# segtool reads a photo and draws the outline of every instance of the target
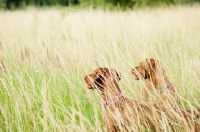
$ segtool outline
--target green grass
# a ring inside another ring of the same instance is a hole
[[[123,12],[118,11],[114,12],[98,10],[71,11],[65,10],[42,10],[38,11],[31,9],[26,11],[0,12],[0,48],[0,58],[2,59],[6,69],[6,73],[0,72],[0,131],[89,131],[105,131],[101,119],[101,109],[102,103],[97,91],[89,90],[85,86],[83,78],[86,74],[90,73],[98,67],[112,67],[118,70],[122,75],[122,79],[120,83],[123,94],[135,100],[144,83],[141,81],[135,81],[133,77],[130,73],[130,69],[139,64],[140,61],[150,57],[159,59],[171,80],[177,87],[185,101],[179,106],[191,109],[200,107],[200,48],[200,5],[189,7],[176,7],[136,10]],[[3,68],[1,63],[1,69]]]

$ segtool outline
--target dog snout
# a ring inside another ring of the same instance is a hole
[[[131,71],[132,74],[136,74],[137,71],[136,68],[132,68]]]
[[[92,89],[93,89],[93,82],[91,77],[89,76],[91,75],[86,75],[84,78],[85,82],[87,86],[87,88]]]

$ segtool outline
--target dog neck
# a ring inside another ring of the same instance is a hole
[[[158,81],[158,80],[157,80],[150,79],[146,80],[146,85],[147,87],[152,89],[153,91],[153,89],[158,90],[163,90],[163,86],[170,87],[170,83],[167,79],[167,82],[166,80],[162,80]]]
[[[160,90],[156,90],[155,92],[150,92],[150,95],[158,95],[163,93],[169,89],[170,87],[170,81],[164,88]]]
[[[113,84],[109,86],[105,86],[106,88],[104,90],[101,94],[101,96],[104,102],[111,102],[109,101],[114,99],[112,98],[115,98],[119,96],[120,97],[122,97],[118,95],[121,95],[121,91],[118,83],[111,83]]]
[[[162,90],[163,88],[163,86],[167,86],[170,82],[169,83],[169,79],[168,77],[163,69],[158,70],[157,68],[154,72],[151,72],[150,76],[151,77],[146,80],[146,84],[150,87],[154,87],[156,90]]]
[[[158,91],[159,93],[160,94],[161,94],[166,91],[166,90],[170,88],[170,83],[168,83],[163,89]]]
[[[108,100],[104,103],[104,105],[105,109],[107,105],[112,104],[110,103],[117,101],[115,100],[119,100],[122,96],[123,97],[122,93],[119,93],[119,94],[112,98]]]

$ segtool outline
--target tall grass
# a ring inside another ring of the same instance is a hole
[[[42,10],[38,11],[34,10],[9,12],[0,12],[0,90],[0,131],[77,131],[104,131],[104,127],[101,118],[101,109],[102,103],[96,91],[88,90],[84,84],[83,77],[98,67],[112,67],[118,70],[123,75],[120,84],[124,95],[136,100],[139,91],[144,85],[142,81],[135,81],[133,77],[130,73],[130,69],[139,64],[140,61],[150,57],[159,59],[171,80],[177,87],[185,101],[179,106],[189,109],[194,109],[200,106],[200,47],[200,5],[189,7],[175,7],[137,10],[122,12],[114,12],[98,10],[73,11],[63,10]]]

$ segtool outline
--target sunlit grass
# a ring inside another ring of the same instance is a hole
[[[96,91],[88,90],[84,84],[83,77],[98,67],[112,67],[122,73],[122,79],[120,83],[123,94],[135,100],[143,85],[143,81],[135,81],[130,72],[131,68],[139,64],[139,62],[147,58],[156,58],[160,60],[171,81],[176,85],[182,96],[185,100],[180,106],[190,109],[200,107],[199,91],[200,85],[200,18],[200,6],[193,6],[191,7],[175,7],[137,10],[122,12],[115,12],[96,10],[75,11],[61,10],[42,10],[38,11],[34,10],[9,12],[0,12],[0,58],[2,62],[0,65],[0,131],[100,131],[104,131],[101,114],[101,110],[102,102]]]

